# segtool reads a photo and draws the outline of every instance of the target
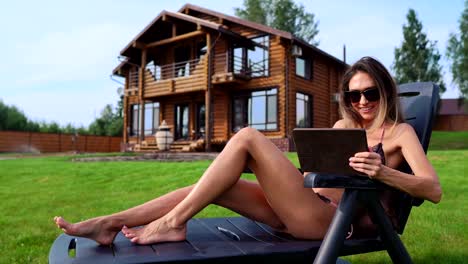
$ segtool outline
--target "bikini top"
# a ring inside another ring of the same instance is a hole
[[[383,145],[382,143],[385,131],[384,127],[383,129],[382,127],[382,132],[380,140],[380,142],[376,145],[372,147],[370,147],[370,151],[374,152],[380,155],[382,163],[383,164],[385,165],[386,163],[385,154],[383,149]]]

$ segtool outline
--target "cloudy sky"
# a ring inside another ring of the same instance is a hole
[[[116,90],[121,85],[111,79],[110,74],[119,61],[117,57],[122,49],[163,10],[176,11],[189,1],[171,0],[135,0],[131,1],[117,0],[82,0],[78,1],[56,0],[31,1],[20,0],[3,2],[0,12],[0,37],[0,49],[2,53],[0,65],[0,98],[5,104],[18,106],[31,120],[48,122],[55,121],[62,125],[70,123],[76,126],[87,126],[95,119],[106,104],[116,105],[118,98]],[[394,48],[402,44],[402,26],[406,21],[406,15],[409,8],[414,8],[429,39],[437,42],[440,53],[444,55],[449,33],[458,31],[459,19],[464,6],[463,0],[395,0],[391,1],[369,0],[340,1],[336,0],[303,0],[295,2],[303,4],[308,12],[314,13],[319,23],[319,48],[339,59],[343,59],[343,45],[346,45],[347,62],[351,63],[363,56],[369,55],[380,59],[389,69],[394,59]],[[234,16],[234,7],[242,7],[243,0],[220,1],[216,0],[193,0],[189,3]],[[458,91],[451,82],[448,65],[444,56],[442,63],[448,90],[442,97],[447,98],[454,98],[458,96]]]

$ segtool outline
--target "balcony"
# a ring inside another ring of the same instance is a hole
[[[144,74],[144,97],[151,97],[193,91],[205,90],[207,86],[207,61],[206,56],[202,56],[200,59],[190,60],[159,66],[151,63],[146,66]]]
[[[144,76],[144,89],[143,94],[145,98],[192,91],[205,90],[207,86],[207,61],[206,56],[203,56],[199,59],[184,61],[160,66],[150,63],[145,67]],[[129,96],[138,94],[138,71],[130,71],[128,78],[128,87],[125,91],[125,95]]]
[[[211,79],[213,84],[234,83],[244,83],[250,80],[254,77],[258,77],[263,76],[268,74],[268,68],[264,66],[268,64],[268,59],[265,59],[257,61],[256,62],[242,57],[233,55],[229,51],[224,53],[219,53],[214,56],[214,73]]]
[[[144,76],[144,89],[143,94],[144,98],[149,98],[166,95],[195,91],[202,91],[207,88],[208,64],[207,56],[203,55],[200,59],[190,60],[163,65],[156,65],[151,62],[145,67]],[[213,73],[211,78],[212,84],[240,83],[244,83],[255,77],[268,76],[268,58],[254,59],[237,56],[233,56],[231,52],[215,54],[213,60]],[[128,76],[128,87],[125,91],[126,96],[138,95],[139,76],[138,71],[131,71]]]

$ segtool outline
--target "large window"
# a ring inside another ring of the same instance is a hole
[[[139,134],[140,123],[139,116],[139,104],[133,104],[135,105],[131,105],[131,121],[130,134],[131,136],[135,136]]]
[[[309,95],[300,93],[296,93],[296,127],[312,127],[312,97]]]
[[[232,127],[235,132],[239,131],[242,128],[248,126],[261,130],[278,130],[277,95],[277,88],[267,90],[257,91],[241,94],[235,96],[233,102],[233,114]]]
[[[145,113],[144,118],[144,125],[145,125],[144,129],[145,135],[153,135],[159,127],[159,103],[146,103],[144,109]],[[135,136],[139,134],[141,125],[140,110],[140,104],[135,104],[131,106],[131,124],[130,135]]]
[[[146,103],[145,106],[145,135],[152,135],[156,133],[156,131],[159,127],[159,103]]]
[[[233,60],[233,67],[234,73],[248,75],[252,77],[257,77],[268,76],[269,72],[269,37],[270,36],[266,35],[250,39],[254,42],[258,44],[253,50],[248,49],[244,47],[234,47],[233,52],[234,57]]]
[[[312,59],[308,57],[296,57],[295,63],[296,65],[295,69],[296,73],[296,75],[306,79],[308,80],[312,79]]]

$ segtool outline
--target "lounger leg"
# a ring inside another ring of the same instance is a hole
[[[357,205],[358,190],[352,189],[346,189],[342,197],[341,201],[328,230],[315,259],[313,264],[329,264],[336,263],[340,251],[345,239],[346,235],[349,230]]]
[[[373,200],[371,195],[369,200],[367,198],[367,203],[369,207],[369,212],[371,215],[373,221],[377,224],[380,235],[389,255],[394,263],[412,263],[411,258],[392,225],[380,203],[374,191],[375,197]]]

